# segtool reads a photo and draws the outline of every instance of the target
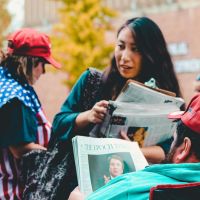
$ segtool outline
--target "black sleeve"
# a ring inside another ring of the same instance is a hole
[[[0,146],[2,147],[6,147],[11,145],[15,145],[26,142],[34,142],[36,141],[37,133],[37,122],[36,115],[32,112],[30,108],[27,107],[21,102],[16,98],[15,98],[10,101],[6,103],[3,107],[0,108],[0,120],[1,124],[0,129]]]

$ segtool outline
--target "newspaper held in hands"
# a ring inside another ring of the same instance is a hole
[[[116,101],[123,102],[132,102],[139,103],[154,104],[158,104],[171,105],[169,104],[176,105],[178,109],[179,108],[184,104],[184,100],[182,98],[176,97],[175,98],[175,93],[170,92],[170,91],[159,89],[149,88],[151,87],[146,86],[143,84],[136,81],[130,80],[128,80],[126,84],[122,90],[120,94],[117,98]]]
[[[168,139],[172,136],[174,131],[175,125],[172,121],[167,118],[168,114],[172,112],[179,111],[184,102],[182,98],[178,98],[173,95],[175,94],[165,90],[157,89],[152,89],[137,82],[131,80],[127,82],[127,83],[116,100],[114,101],[110,101],[108,111],[103,123],[96,125],[90,133],[90,136],[95,137],[105,137],[120,138],[120,132],[125,131],[128,135],[131,140],[138,142],[140,146],[148,146],[155,145]]]
[[[132,172],[145,168],[148,164],[139,147],[137,142],[132,142],[114,138],[96,138],[80,136],[75,136],[72,140],[75,162],[79,188],[86,196],[104,185],[112,179],[120,175],[125,173]]]

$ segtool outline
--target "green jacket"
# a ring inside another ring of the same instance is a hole
[[[200,163],[184,163],[182,164],[161,164],[153,165],[148,167],[143,170],[122,175],[108,182],[107,184],[91,194],[87,197],[87,200],[116,200],[149,200],[149,193],[151,188],[157,185],[164,184],[182,184],[194,182],[200,182]]]

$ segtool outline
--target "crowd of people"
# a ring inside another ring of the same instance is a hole
[[[64,184],[65,191],[63,199],[119,199],[148,199],[150,188],[159,184],[174,184],[196,182],[200,182],[199,172],[200,150],[200,95],[198,94],[192,99],[185,112],[178,115],[172,115],[168,116],[176,121],[177,127],[173,137],[153,146],[140,148],[148,162],[153,164],[143,170],[123,175],[124,164],[117,157],[110,159],[110,177],[104,176],[105,185],[87,197],[82,194],[78,187],[74,157],[72,146],[72,138],[77,135],[88,136],[93,127],[103,121],[107,112],[109,101],[116,99],[128,79],[134,80],[144,83],[154,78],[157,86],[162,89],[175,93],[177,97],[182,97],[172,60],[168,51],[165,39],[158,25],[147,17],[137,17],[125,21],[117,32],[115,48],[109,66],[102,71],[92,68],[87,69],[80,77],[73,87],[65,101],[61,107],[60,112],[55,115],[52,126],[46,117],[36,93],[32,87],[45,71],[45,64],[50,64],[57,68],[61,67],[59,63],[54,60],[51,54],[51,43],[49,37],[45,34],[32,29],[24,28],[16,31],[8,37],[8,45],[7,52],[2,52],[0,59],[0,118],[1,122],[0,141],[0,199],[23,199],[23,191],[25,186],[21,178],[23,163],[19,161],[27,153],[36,150],[46,151],[51,137],[51,145],[55,145],[55,141],[62,144],[68,151],[70,161],[68,166],[70,170],[66,172],[67,180]],[[115,160],[118,165],[117,176],[111,171]],[[122,139],[127,139],[127,134],[121,133]],[[180,109],[184,110],[184,106]]]

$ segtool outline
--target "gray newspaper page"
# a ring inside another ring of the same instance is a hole
[[[148,146],[157,144],[171,137],[174,131],[175,123],[174,123],[166,117],[172,112],[179,111],[184,102],[182,98],[178,98],[168,95],[162,93],[140,85],[134,82],[129,82],[124,90],[123,90],[115,101],[110,101],[108,111],[105,119],[102,124],[96,125],[92,131],[90,132],[90,136],[95,137],[105,137],[120,138],[120,131],[125,131],[128,135],[131,140],[138,142],[140,146]]]

